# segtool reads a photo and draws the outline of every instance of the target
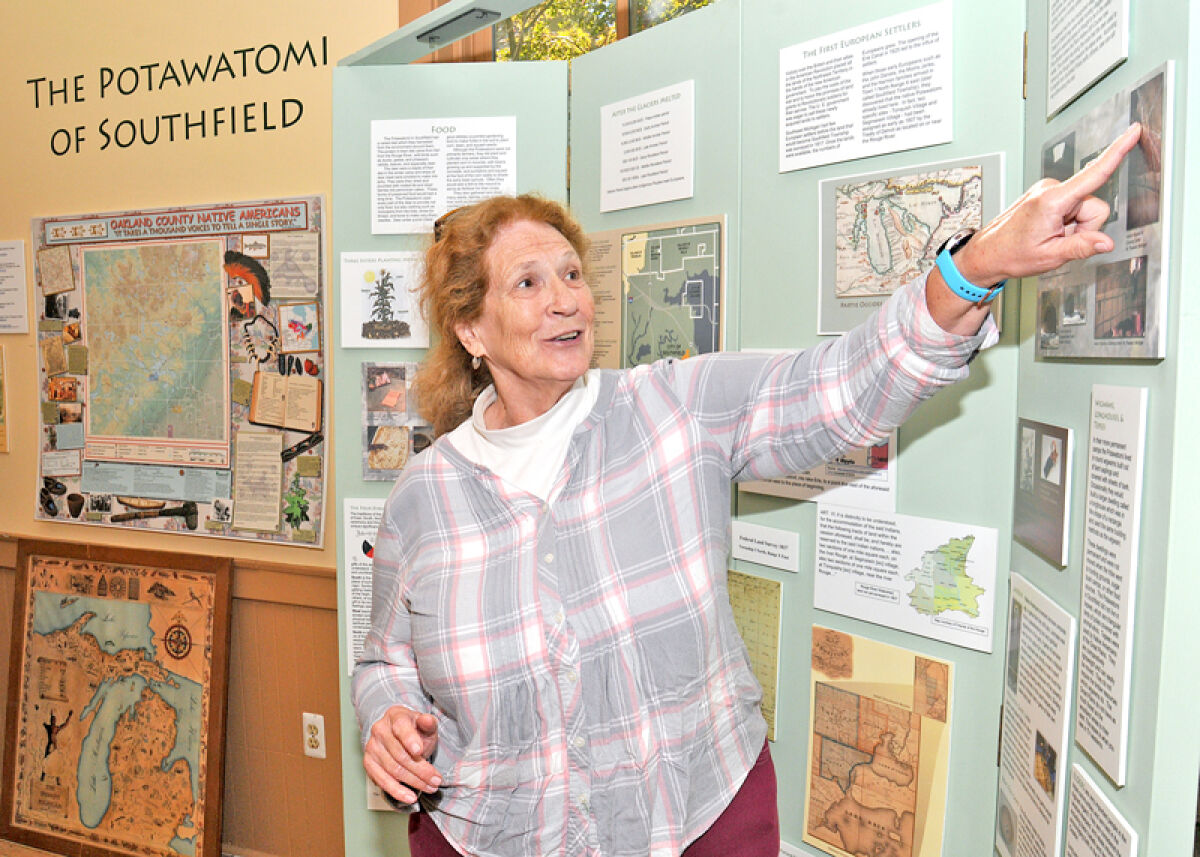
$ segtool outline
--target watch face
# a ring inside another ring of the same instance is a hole
[[[976,230],[972,229],[965,229],[957,232],[952,235],[939,247],[936,255],[940,255],[944,251],[948,250],[951,255],[955,253],[975,234]]]

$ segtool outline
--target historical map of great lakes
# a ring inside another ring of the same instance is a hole
[[[982,207],[982,168],[968,166],[839,185],[836,189],[836,293],[839,299],[891,294],[902,285],[923,275],[933,265],[937,247],[960,229],[980,227]]]
[[[25,651],[13,653],[21,662],[20,703],[16,712],[15,781],[9,822],[13,827],[133,854],[192,857],[203,853],[214,598],[213,576],[193,572],[37,556],[31,557],[25,609]]]
[[[846,332],[872,315],[894,291],[910,283],[919,282],[934,266],[937,250],[945,241],[961,229],[978,228],[1000,215],[1004,200],[1004,157],[999,152],[821,180],[818,187],[819,255],[818,332],[825,335]]]

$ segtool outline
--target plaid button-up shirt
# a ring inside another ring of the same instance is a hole
[[[376,546],[372,624],[352,684],[365,742],[371,725],[396,703],[437,715],[440,741],[433,762],[445,780],[438,794],[420,798],[450,842],[480,857],[676,855],[707,828],[727,806],[762,748],[766,730],[759,708],[761,693],[734,623],[726,588],[732,482],[804,471],[850,447],[879,441],[935,390],[964,376],[970,355],[995,339],[994,324],[970,339],[944,334],[927,312],[922,281],[901,291],[872,320],[842,338],[787,356],[720,354],[602,373],[598,401],[571,438],[556,500],[550,505],[507,484],[441,439],[411,462],[389,496]]]

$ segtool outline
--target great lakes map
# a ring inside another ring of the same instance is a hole
[[[139,854],[192,857],[200,853],[203,830],[213,597],[210,581],[188,572],[34,558],[26,610],[26,637],[22,660],[21,703],[17,713],[16,780],[11,821],[20,828]]]
[[[835,216],[836,296],[841,299],[887,295],[906,283],[923,275],[934,263],[937,247],[957,231],[981,226],[983,174],[982,167],[966,166],[844,184],[835,188]]]

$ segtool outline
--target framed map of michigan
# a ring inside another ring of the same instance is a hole
[[[4,772],[0,802],[0,837],[62,854],[163,857],[219,857],[221,790],[228,652],[231,560],[225,558],[171,554],[42,541],[19,541]]]

